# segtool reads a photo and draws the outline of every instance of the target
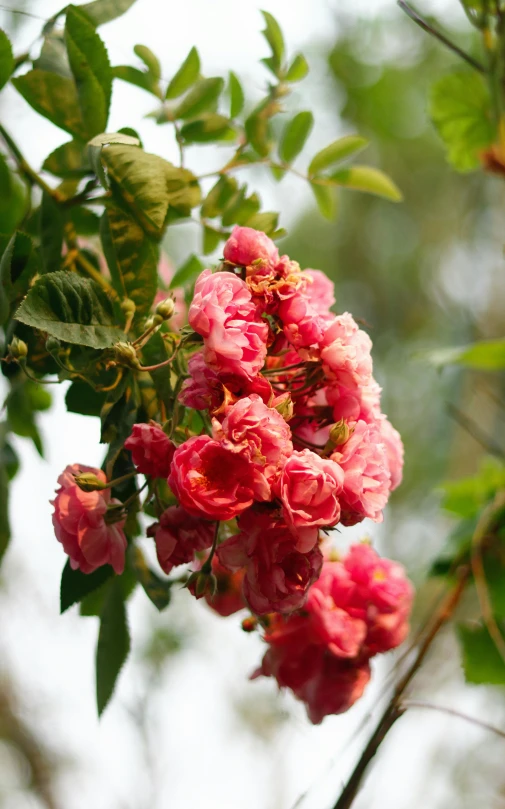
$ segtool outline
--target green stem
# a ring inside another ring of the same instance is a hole
[[[216,550],[218,537],[219,533],[220,521],[217,521],[216,524],[215,532],[212,546],[211,547],[209,555],[204,563],[201,568],[201,572],[204,574],[210,574],[212,570],[212,561]]]

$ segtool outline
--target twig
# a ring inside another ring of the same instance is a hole
[[[492,725],[477,718],[470,716],[450,707],[442,706],[427,702],[412,700],[409,700],[402,702],[401,707],[404,709],[416,708],[434,710],[452,716],[459,718],[491,732],[505,739],[505,731],[502,730]]]
[[[505,494],[499,491],[495,498],[483,512],[477,524],[472,540],[471,565],[481,612],[485,625],[498,652],[505,664],[505,640],[497,624],[495,619],[487,585],[482,555],[482,542],[492,528],[498,512],[505,507]]]
[[[489,453],[503,460],[505,454],[505,450],[497,444],[481,430],[477,423],[475,422],[453,404],[449,402],[447,404],[447,412],[457,423]]]

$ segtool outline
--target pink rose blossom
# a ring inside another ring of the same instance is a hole
[[[336,658],[329,654],[325,654],[322,659],[322,664],[318,669],[317,674],[305,684],[304,688],[300,690],[300,697],[305,703],[309,719],[314,724],[320,724],[325,716],[344,713],[356,703],[362,696],[371,676],[370,666],[367,662],[357,663]]]
[[[168,483],[181,505],[192,515],[213,520],[229,520],[237,516],[252,504],[254,497],[254,470],[250,463],[240,455],[229,451],[218,442],[206,435],[191,437],[177,449],[174,455]]]
[[[326,330],[320,344],[323,366],[329,378],[335,379],[338,384],[343,385],[352,389],[356,385],[365,385],[370,381],[372,370],[371,348],[372,344],[368,335],[360,329],[348,312],[336,317]]]
[[[224,373],[252,379],[263,366],[267,350],[268,324],[257,316],[257,308],[244,281],[230,272],[220,272],[212,274],[210,270],[205,270],[197,279],[193,301],[190,308],[188,319],[192,328],[204,338],[204,358],[206,363],[219,374]]]
[[[135,424],[129,437],[125,442],[125,449],[131,451],[132,459],[137,471],[141,474],[158,478],[167,478],[175,449],[174,445],[156,422],[152,422],[148,424],[143,423]]]
[[[72,569],[78,569],[87,574],[106,564],[111,565],[117,574],[121,574],[124,568],[127,543],[123,528],[125,519],[109,524],[105,520],[108,506],[118,504],[118,500],[111,498],[110,489],[88,492],[82,491],[75,482],[74,475],[81,473],[91,473],[104,483],[108,480],[102,470],[75,464],[67,466],[58,479],[59,488],[56,492],[56,497],[51,503],[55,508],[52,520],[56,537],[63,546],[65,553],[69,556]]]
[[[381,416],[378,423],[382,440],[384,443],[389,466],[390,478],[390,490],[393,491],[399,486],[402,480],[404,457],[404,449],[402,440],[400,434],[391,424],[385,416]]]
[[[341,420],[352,422],[360,420],[370,423],[375,422],[381,417],[380,402],[381,388],[372,377],[369,382],[363,385],[353,385],[349,387],[335,383],[328,385],[325,389],[328,403],[333,407],[333,421],[337,422]]]
[[[293,450],[290,428],[283,418],[275,409],[269,408],[256,393],[239,400],[228,409],[222,424],[217,419],[213,419],[213,437],[231,452],[240,454],[253,465],[257,476],[264,479],[265,494],[261,499],[270,499],[270,485],[276,480],[282,466]]]
[[[344,472],[343,490],[340,499],[342,525],[354,525],[367,517],[379,523],[383,518],[382,511],[388,502],[390,487],[390,477],[388,461],[382,437],[376,425],[368,425],[363,421],[359,421],[351,428],[352,432],[347,442],[337,448],[330,457],[339,464]]]
[[[208,605],[215,612],[224,617],[229,616],[245,608],[246,604],[243,593],[243,587],[244,571],[240,570],[232,573],[223,566],[220,562],[217,555],[214,555],[212,562],[212,572],[216,578],[217,584],[217,589],[214,596],[206,592],[204,597]]]
[[[276,488],[282,503],[284,516],[289,525],[295,528],[313,526],[333,526],[340,520],[339,496],[342,490],[344,479],[344,473],[340,466],[332,460],[322,458],[310,450],[305,449],[301,451],[294,451],[285,464]]]
[[[284,327],[284,333],[289,342],[297,349],[318,344],[322,340],[328,325],[328,321],[334,317],[333,315],[324,315],[319,312],[318,307],[314,306],[306,290],[299,290],[294,295],[280,302],[277,313]]]
[[[175,567],[193,561],[195,553],[208,549],[212,546],[215,530],[215,524],[193,516],[180,506],[172,506],[165,510],[161,515],[158,523],[149,529],[149,534],[154,535],[158,560],[163,571],[168,574]]]
[[[190,357],[188,364],[189,377],[184,381],[178,398],[184,406],[198,410],[212,410],[219,407],[223,399],[223,385],[215,371],[210,368],[205,361],[203,351],[198,351]]]
[[[306,293],[313,308],[318,314],[325,315],[331,314],[329,311],[336,302],[334,292],[334,284],[321,270],[306,269],[302,272],[313,282],[306,285]]]
[[[233,229],[231,235],[225,244],[223,253],[225,260],[234,265],[247,266],[251,265],[255,262],[265,265],[272,266],[276,264],[279,260],[279,255],[278,250],[273,242],[265,233],[248,227],[244,227],[236,225]]]

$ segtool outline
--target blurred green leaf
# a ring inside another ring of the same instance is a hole
[[[171,599],[171,585],[169,581],[160,577],[150,569],[140,548],[136,547],[132,547],[132,554],[131,554],[133,569],[138,580],[150,600],[161,613],[169,604]]]
[[[462,649],[463,667],[466,681],[473,684],[505,685],[505,664],[488,631],[484,626],[468,627],[460,624],[457,628],[458,638]]]
[[[292,83],[303,80],[307,75],[309,71],[309,66],[305,57],[301,54],[297,54],[289,67],[285,76],[285,81]]]
[[[170,82],[167,89],[166,96],[167,99],[178,98],[196,82],[200,73],[200,58],[196,48],[192,47],[188,55],[179,69]]]
[[[64,235],[65,219],[65,215],[60,205],[58,205],[50,194],[43,192],[40,210],[40,250],[42,258],[44,272],[49,273],[60,270]]]
[[[14,69],[14,59],[11,46],[10,41],[5,32],[0,28],[0,89],[2,89],[9,79]]]
[[[261,12],[264,18],[266,24],[266,28],[262,32],[270,47],[272,52],[273,62],[278,71],[280,69],[284,55],[285,47],[283,35],[280,27],[276,19],[269,12],[262,10]]]
[[[476,475],[455,481],[445,482],[441,488],[443,494],[442,507],[446,510],[460,517],[467,518],[474,518],[480,511],[495,495],[498,490],[505,487],[505,466],[494,458],[485,458],[481,464],[479,471]]]
[[[104,565],[93,572],[89,574],[84,574],[78,569],[73,569],[70,564],[70,560],[67,560],[62,573],[60,589],[60,613],[64,612],[73,605],[82,601],[82,599],[100,587],[115,574],[113,570],[109,565]]]
[[[401,192],[392,180],[380,170],[365,166],[352,166],[333,173],[330,178],[336,184],[343,187],[368,193],[383,197],[394,202],[400,202],[403,198]]]
[[[125,603],[120,581],[116,579],[108,591],[100,619],[100,626],[96,657],[96,686],[98,715],[102,714],[114,691],[117,679],[130,650],[130,640]]]
[[[39,57],[33,61],[33,67],[43,71],[56,74],[69,79],[73,79],[65,44],[63,32],[57,31],[52,31],[44,38]]]
[[[115,319],[111,302],[100,286],[90,279],[81,277],[74,273],[59,271],[42,276],[30,290],[28,294],[16,312],[15,317],[23,323],[66,342],[88,346],[99,349],[111,346],[124,338],[124,334],[115,324]]]
[[[65,398],[65,402],[67,411],[83,415],[99,417],[105,400],[105,393],[97,391],[90,385],[82,380],[74,380],[68,388]]]
[[[462,71],[445,76],[432,87],[430,113],[432,120],[447,148],[448,160],[456,170],[463,172],[472,171],[480,166],[479,156],[481,151],[492,144],[496,134],[493,119],[491,99],[484,78],[473,72]]]
[[[88,158],[92,169],[100,181],[103,187],[108,191],[109,185],[102,162],[102,151],[105,145],[117,144],[136,147],[141,145],[138,137],[121,133],[103,133],[90,140],[87,147],[88,153]]]
[[[317,153],[312,160],[308,168],[308,175],[311,177],[320,172],[359,153],[368,145],[368,140],[358,135],[349,135],[341,138],[335,141]]]
[[[177,269],[170,283],[170,288],[173,289],[180,287],[184,287],[193,282],[196,278],[204,269],[203,265],[197,257],[193,254],[186,260],[182,266]]]
[[[228,86],[230,98],[230,118],[236,118],[242,111],[244,104],[244,92],[241,84],[236,74],[232,71],[229,72],[229,84]]]
[[[330,220],[335,216],[336,209],[335,194],[334,188],[328,185],[323,185],[313,182],[310,183],[310,184],[319,209],[323,217]]]
[[[496,339],[498,340],[481,341],[464,347],[440,349],[430,352],[425,355],[430,362],[438,367],[457,364],[477,370],[490,371],[497,371],[505,369],[505,339]]]
[[[102,25],[115,19],[122,15],[134,4],[135,0],[96,0],[82,5],[79,8],[87,14],[93,21],[96,26]]]
[[[144,71],[132,66],[120,65],[112,68],[113,77],[143,89],[159,98],[158,86],[156,81],[152,75],[146,71]]]
[[[272,146],[269,127],[269,119],[266,113],[267,109],[266,103],[262,102],[253,111],[248,117],[245,122],[245,128],[248,141],[258,154],[262,157],[267,157],[270,153]]]
[[[190,143],[204,143],[225,141],[227,142],[235,140],[237,136],[237,132],[226,117],[215,113],[208,113],[199,119],[190,122],[182,126],[180,133],[185,142]]]
[[[203,217],[208,218],[213,218],[220,215],[224,210],[238,189],[238,184],[237,179],[226,175],[222,175],[209,192],[202,205],[201,212]]]
[[[221,232],[207,225],[205,225],[203,229],[203,251],[204,255],[212,254],[217,248],[219,244],[224,237]]]
[[[151,75],[158,81],[161,77],[161,66],[159,60],[151,50],[146,45],[137,44],[134,48],[134,53],[143,61]]]
[[[262,231],[271,236],[277,230],[279,215],[277,212],[262,212],[254,215],[247,223],[248,227]]]
[[[311,112],[305,111],[297,114],[286,125],[283,132],[279,147],[279,153],[281,160],[287,163],[291,163],[302,150],[312,129],[314,121],[313,116]]]
[[[9,427],[15,434],[32,440],[39,454],[43,457],[43,444],[35,420],[35,413],[46,410],[51,406],[51,396],[44,387],[28,379],[18,381],[12,388],[6,400],[7,415]]]
[[[18,176],[11,170],[2,154],[0,154],[0,233],[10,235],[20,224],[27,210],[27,190],[25,184],[21,182]]]
[[[85,176],[91,173],[91,167],[87,157],[85,144],[76,140],[72,140],[56,148],[45,160],[42,167],[44,171],[47,171],[58,177],[65,178],[73,177],[80,178]]]
[[[9,506],[9,478],[7,470],[7,466],[4,460],[5,438],[5,432],[3,429],[0,433],[0,439],[1,443],[0,448],[0,564],[7,549],[10,539]]]
[[[88,140],[88,127],[83,124],[76,87],[73,81],[58,74],[38,69],[34,69],[23,75],[12,79],[12,84],[34,110],[60,128],[83,140]]]
[[[14,300],[25,292],[31,279],[38,269],[37,256],[32,241],[28,235],[18,231],[10,239],[0,260],[0,325],[4,323],[9,316],[10,306]]]
[[[75,80],[82,118],[88,139],[106,130],[112,90],[112,71],[105,46],[87,15],[80,8],[70,5],[67,9],[65,31],[65,37],[70,65]]]
[[[185,119],[196,118],[208,111],[212,111],[215,104],[224,87],[224,80],[221,78],[211,78],[207,79],[200,79],[191,89],[180,103],[174,112],[174,116],[178,119],[187,120]]]

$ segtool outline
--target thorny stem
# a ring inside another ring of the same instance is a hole
[[[406,709],[402,704],[403,695],[420,668],[434,640],[441,629],[452,616],[463,594],[471,575],[471,568],[468,564],[457,570],[457,582],[449,591],[428,622],[425,637],[420,641],[414,659],[395,687],[392,698],[384,711],[357,764],[333,809],[350,809],[358,793],[365,772],[387,734]]]

